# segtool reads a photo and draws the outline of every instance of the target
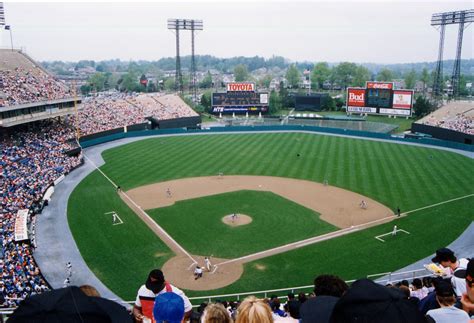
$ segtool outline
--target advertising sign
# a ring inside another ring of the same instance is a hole
[[[227,86],[227,92],[242,91],[249,91],[254,92],[256,88],[254,83],[242,82],[238,82],[240,83],[228,83]]]
[[[347,106],[354,107],[364,107],[365,105],[365,89],[361,88],[348,88],[347,91]]]
[[[413,92],[412,91],[402,90],[394,90],[393,93],[393,108],[396,109],[411,109],[412,105]]]

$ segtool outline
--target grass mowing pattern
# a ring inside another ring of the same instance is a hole
[[[474,161],[454,153],[419,147],[354,139],[299,133],[268,133],[264,134],[214,135],[190,136],[147,139],[105,151],[103,155],[106,163],[101,169],[125,190],[151,183],[185,177],[215,175],[222,170],[225,174],[262,175],[298,178],[321,182],[327,178],[330,184],[366,195],[394,209],[399,206],[403,212],[473,193]],[[267,267],[264,271],[256,269],[255,263],[247,264],[245,272],[241,279],[232,285],[211,293],[247,291],[311,284],[314,275],[325,272],[337,274],[347,279],[361,277],[366,274],[394,270],[419,259],[446,245],[458,236],[473,219],[474,197],[414,213],[398,222],[399,227],[411,232],[410,239],[398,245],[393,243],[382,245],[373,236],[391,231],[393,225],[389,224],[258,261]],[[68,215],[71,228],[82,254],[91,268],[117,294],[127,299],[133,299],[139,284],[144,282],[148,270],[167,259],[150,256],[153,252],[163,250],[163,246],[139,220],[133,223],[133,230],[124,226],[128,233],[109,232],[110,237],[97,243],[93,240],[105,230],[91,216],[109,211],[112,206],[120,215],[127,214],[126,222],[135,217],[110,189],[111,185],[96,172],[85,179],[74,191],[68,205]],[[122,256],[119,252],[135,256],[134,260]],[[190,292],[190,295],[207,294],[212,292]],[[257,238],[249,235],[248,240],[257,243]]]
[[[68,203],[68,220],[71,230],[82,256],[90,268],[102,282],[116,293],[128,299],[132,299],[136,296],[130,291],[138,288],[145,281],[150,269],[155,267],[160,268],[169,258],[174,255],[171,251],[136,215],[120,198],[113,187],[101,174],[96,171],[81,182],[72,194]],[[112,215],[104,213],[116,211],[124,223],[120,225],[112,225]]]
[[[232,259],[322,234],[337,230],[337,228],[319,219],[319,214],[296,203],[270,192],[261,192],[244,190],[242,191],[221,194],[178,202],[172,206],[147,211],[147,213],[191,254],[206,255],[214,255],[215,257]],[[225,224],[221,221],[222,217],[234,213],[242,213],[250,216],[253,220],[250,224],[234,227]],[[247,239],[254,236],[256,239]]]

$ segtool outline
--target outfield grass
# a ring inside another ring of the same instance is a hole
[[[200,198],[181,201],[172,206],[147,211],[147,213],[188,251],[192,254],[203,255],[212,255],[221,258],[235,258],[276,247],[285,244],[337,230],[337,228],[319,219],[319,214],[296,203],[270,192],[244,191],[239,191]],[[222,222],[222,217],[235,213],[247,214],[253,221],[249,224],[236,227],[232,227]],[[258,243],[247,238],[249,237],[258,237]]]
[[[330,184],[366,195],[394,209],[399,206],[403,212],[473,193],[474,189],[474,161],[458,154],[420,147],[370,141],[300,133],[268,133],[256,134],[187,136],[147,139],[108,150],[103,153],[106,164],[100,168],[125,190],[156,182],[186,177],[213,175],[217,173],[290,177],[321,182],[327,177]],[[398,221],[398,226],[412,233],[408,239],[383,244],[373,236],[391,231],[393,224],[383,225],[360,232],[247,264],[242,278],[234,284],[213,293],[247,291],[310,284],[316,273],[335,273],[347,279],[357,278],[363,275],[396,269],[422,258],[455,239],[473,219],[474,197],[434,208],[420,211]],[[162,265],[170,256],[170,252],[128,208],[117,196],[110,184],[97,172],[93,172],[75,189],[68,204],[68,217],[71,229],[81,252],[89,266],[112,290],[125,299],[133,299],[138,287],[145,279],[150,268]],[[115,226],[97,220],[106,212],[116,210],[124,220],[125,225]],[[261,235],[247,235],[248,245],[260,243]],[[206,292],[190,292],[191,295],[212,293]],[[190,226],[198,225],[191,221]]]

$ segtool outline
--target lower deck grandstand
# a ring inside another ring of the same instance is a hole
[[[474,133],[474,103],[469,101],[453,101],[416,122],[418,123],[433,126],[473,135]]]

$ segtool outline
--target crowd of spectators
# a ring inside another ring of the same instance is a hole
[[[0,270],[2,278],[0,282],[0,301],[3,301],[3,306],[14,306],[21,299],[32,294],[47,290],[48,286],[42,277],[32,255],[34,245],[29,242],[21,241],[15,241],[14,232],[16,214],[20,210],[29,209],[29,223],[41,209],[42,198],[45,192],[59,176],[66,174],[81,163],[81,157],[71,157],[64,153],[72,147],[67,141],[73,137],[74,132],[63,123],[56,121],[48,120],[29,125],[28,129],[22,131],[18,129],[13,135],[6,136],[0,140],[0,170],[1,174],[0,183]],[[29,238],[34,242],[34,237]],[[29,229],[35,229],[31,225]]]
[[[126,93],[113,92],[105,93],[83,99],[78,124],[80,129],[81,135],[86,135],[131,125],[147,122],[147,118],[152,117],[158,120],[164,120],[184,117],[197,116],[197,113],[192,110],[183,100],[176,95],[144,94],[133,94]],[[76,121],[72,117],[71,123],[76,124]]]
[[[4,70],[0,71],[0,107],[16,105],[34,102],[60,99],[72,96],[68,88],[63,84],[56,80],[50,75],[46,73],[37,67],[28,70],[21,67],[18,67],[12,70]]]
[[[423,120],[423,124],[439,127],[456,131],[468,134],[474,134],[474,119],[471,115],[463,113],[459,113],[451,117],[448,115],[440,119],[438,119],[432,116],[427,118]]]

